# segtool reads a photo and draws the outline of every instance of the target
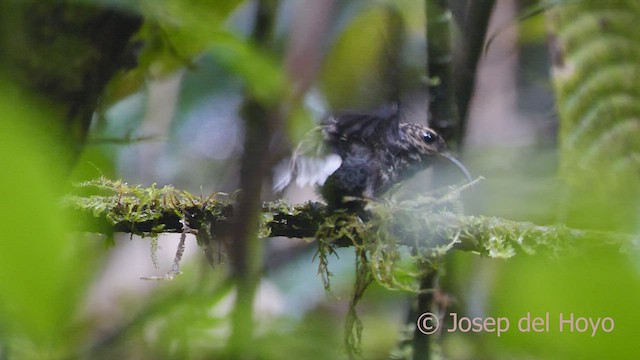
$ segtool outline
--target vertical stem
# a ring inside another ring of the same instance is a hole
[[[422,333],[417,326],[415,327],[413,341],[413,360],[423,360],[431,358],[432,348],[432,341],[431,337],[436,334],[429,335]],[[417,303],[413,312],[413,317],[412,322],[416,323],[421,314],[428,312],[432,312],[433,304],[433,291],[426,291],[418,296]],[[420,286],[420,290],[430,290],[435,288],[438,276],[437,270],[433,270],[421,279]]]
[[[442,116],[446,116],[443,111],[439,110],[443,106],[437,106],[438,90],[437,86],[432,86],[432,77],[436,75],[441,68],[434,65],[434,60],[437,56],[435,49],[435,41],[432,41],[439,29],[435,24],[437,16],[433,13],[437,12],[429,4],[430,0],[424,0],[426,24],[425,28],[426,48],[426,57],[425,78],[428,79],[427,92],[427,109],[428,121],[433,128],[444,136],[443,128],[437,124],[442,123]],[[420,332],[416,324],[414,331],[412,344],[414,360],[423,359],[427,360],[431,358],[431,337]],[[410,314],[410,321],[415,325],[421,313],[428,312],[431,308],[431,302],[432,298],[423,294],[419,294],[415,308],[412,307]],[[424,290],[429,289],[433,282],[430,277],[436,274],[432,272],[420,280],[420,290]]]
[[[230,249],[232,274],[237,287],[236,303],[232,315],[232,331],[228,345],[229,357],[246,359],[256,357],[251,353],[253,336],[253,302],[259,281],[262,258],[261,247],[257,237],[261,196],[262,181],[268,170],[268,150],[278,119],[276,108],[261,102],[248,94],[242,108],[242,114],[245,121],[245,130],[244,151],[241,159],[240,172],[240,184],[242,191],[238,201],[238,210],[234,217],[234,238]],[[272,32],[274,15],[277,0],[259,0],[253,34],[253,38],[258,45],[265,47]]]
[[[460,126],[453,87],[451,41],[451,24],[452,16],[446,0],[425,0],[427,52],[426,57],[426,75],[429,80],[427,113],[429,117],[429,125],[442,135],[447,141],[459,139]]]
[[[456,105],[453,83],[451,41],[451,24],[452,16],[446,0],[425,0],[426,24],[426,76],[429,80],[428,91],[427,113],[429,117],[429,124],[448,141],[455,140],[460,142],[460,125],[459,116]],[[433,291],[439,273],[433,269],[420,280],[420,290],[424,291],[418,297],[416,306],[412,313],[412,321],[414,325],[421,314],[431,311],[433,303]],[[430,359],[432,351],[432,336],[421,333],[416,325],[413,336],[413,359]],[[436,183],[441,182],[436,178]]]
[[[461,146],[464,135],[468,109],[472,94],[475,87],[476,72],[480,57],[484,48],[486,34],[490,18],[495,4],[495,0],[458,0],[456,5],[461,8],[456,11],[453,8],[453,13],[460,28],[460,39],[456,43],[456,47],[455,51],[456,55],[453,66],[453,83],[455,94],[457,107],[459,114],[459,143]]]
[[[385,92],[383,97],[385,102],[397,105],[400,110],[400,105],[402,90],[402,78],[401,74],[402,70],[402,62],[401,58],[403,45],[405,40],[405,30],[402,16],[396,8],[392,6],[386,7],[387,22],[387,26],[385,44],[385,50],[382,54],[383,72],[383,81]]]

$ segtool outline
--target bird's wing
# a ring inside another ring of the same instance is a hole
[[[366,144],[376,141],[386,141],[386,143],[395,143],[400,137],[399,131],[400,125],[398,106],[394,105],[386,106],[371,113],[343,112],[329,118],[325,125],[325,132],[328,141],[334,144],[341,140],[360,142]]]
[[[323,157],[312,157],[300,156],[287,159],[274,168],[274,177],[273,188],[275,192],[280,192],[294,180],[298,187],[302,187],[308,185],[313,185],[322,186],[330,175],[334,173],[342,164],[342,160],[340,156],[336,154],[330,154]]]
[[[279,192],[285,189],[290,183],[295,182],[297,186],[315,185],[322,186],[328,177],[336,171],[342,163],[342,159],[338,154],[332,153],[326,147],[322,138],[322,127],[317,127],[308,132],[298,146],[290,158],[285,159],[273,169],[273,187],[274,191]]]
[[[342,164],[342,157],[353,150],[353,146],[363,146],[367,149],[372,149],[380,142],[391,144],[397,143],[400,137],[400,123],[398,105],[390,105],[369,113],[343,112],[328,118],[323,125],[309,132],[297,147],[291,158],[284,161],[274,168],[273,189],[277,192],[281,191],[293,181],[299,186],[312,185],[322,186],[328,177],[334,173]]]

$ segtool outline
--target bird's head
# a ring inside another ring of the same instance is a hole
[[[407,147],[408,145],[410,151],[414,151],[423,156],[433,156],[446,151],[447,149],[444,139],[433,130],[423,125],[412,123],[402,123],[400,126],[401,132],[405,136]]]
[[[412,123],[404,123],[400,125],[401,132],[406,138],[406,143],[409,151],[419,155],[420,161],[424,161],[425,157],[440,157],[445,159],[454,164],[464,175],[469,181],[473,181],[466,167],[449,152],[443,138],[432,129],[423,125]]]

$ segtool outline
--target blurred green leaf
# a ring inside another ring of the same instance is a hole
[[[561,175],[571,187],[567,216],[569,225],[631,232],[637,229],[638,204],[637,199],[640,192],[640,184],[638,180],[640,143],[640,108],[637,104],[640,96],[640,38],[635,30],[640,17],[640,10],[634,0],[621,0],[605,2],[582,0],[556,6],[548,15],[551,30],[554,35],[551,48],[554,61],[553,77],[557,100],[556,106],[560,120],[560,165]]]
[[[261,101],[271,103],[280,100],[284,94],[285,86],[284,77],[280,64],[267,52],[259,48],[248,39],[229,29],[227,22],[230,15],[242,1],[232,0],[217,2],[195,0],[189,1],[165,0],[145,2],[143,11],[152,20],[143,31],[143,38],[147,39],[147,51],[142,54],[141,61],[144,67],[149,68],[153,74],[163,75],[180,67],[194,67],[193,59],[207,52],[212,53],[221,65],[244,80],[249,91]]]
[[[71,219],[66,218],[59,206],[59,197],[63,191],[62,182],[61,147],[50,139],[51,132],[47,132],[42,125],[47,123],[47,113],[41,111],[36,104],[5,84],[0,83],[0,91],[4,100],[0,105],[0,112],[3,116],[0,132],[0,151],[4,154],[0,159],[3,174],[0,178],[0,196],[2,203],[0,210],[0,219],[2,230],[0,237],[0,317],[4,332],[14,341],[24,337],[42,351],[60,351],[65,342],[72,340],[65,335],[75,308],[82,280],[86,280],[86,263],[88,259],[82,251],[88,249],[66,232]],[[21,351],[26,351],[24,344],[17,347]]]
[[[292,144],[296,144],[303,140],[304,136],[310,131],[317,125],[314,121],[313,117],[308,109],[303,106],[296,106],[291,109],[286,126],[287,132]]]
[[[496,285],[492,290],[493,298],[489,316],[507,316],[511,323],[511,329],[499,338],[487,333],[486,338],[498,352],[506,352],[512,355],[532,355],[542,359],[569,359],[632,358],[640,349],[637,339],[637,325],[640,320],[640,312],[632,299],[640,298],[640,277],[629,258],[622,257],[617,248],[605,248],[587,254],[563,259],[548,259],[540,257],[520,257],[502,264],[501,272]],[[549,330],[540,332],[524,332],[518,329],[517,321],[529,313],[534,317],[545,317],[545,313],[549,313]],[[610,333],[598,328],[594,331],[591,326],[583,332],[577,330],[584,322],[578,318],[592,318],[594,322],[607,317],[613,318],[614,328]],[[570,319],[572,314],[575,322],[580,322],[571,333],[569,322],[565,322],[560,330],[560,316],[565,320]]]
[[[373,7],[360,13],[353,19],[336,40],[326,57],[321,76],[323,90],[332,108],[336,109],[352,107],[356,105],[372,105],[377,103],[376,92],[381,87],[380,78],[382,73],[380,69],[381,52],[384,48],[385,38],[383,30],[387,22],[386,11],[380,7]]]
[[[272,56],[256,47],[251,43],[244,40],[233,34],[226,32],[221,32],[215,35],[215,43],[212,49],[213,54],[220,62],[224,66],[241,77],[245,82],[249,91],[261,101],[265,103],[274,103],[281,100],[285,93],[285,85],[284,76],[281,67]]]

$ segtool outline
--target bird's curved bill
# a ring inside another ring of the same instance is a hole
[[[473,180],[470,174],[464,165],[457,159],[452,155],[448,153],[440,153],[440,157],[441,156],[445,158],[455,165],[464,175],[469,181],[473,181]]]

